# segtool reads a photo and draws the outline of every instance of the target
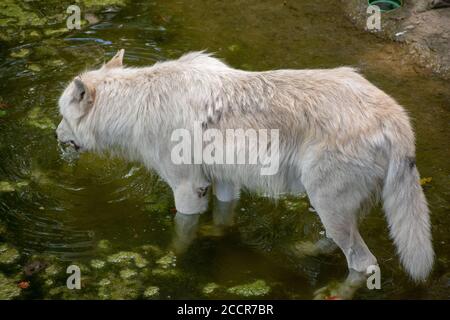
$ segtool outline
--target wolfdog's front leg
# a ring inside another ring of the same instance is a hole
[[[213,225],[208,226],[204,226],[201,231],[203,235],[212,236],[222,236],[226,228],[232,226],[234,222],[235,212],[234,210],[238,201],[239,195],[239,188],[235,187],[235,185],[230,183],[216,182],[213,187],[213,192],[215,195],[215,199],[213,207]]]
[[[189,247],[196,237],[199,224],[199,220],[200,214],[185,214],[177,212],[175,216],[175,231],[173,240],[172,245],[173,249],[176,254],[181,254],[185,252]]]

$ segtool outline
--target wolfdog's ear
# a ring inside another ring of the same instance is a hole
[[[120,49],[113,58],[102,67],[106,69],[113,68],[121,68],[123,65],[123,59],[125,50],[124,49]]]
[[[73,93],[74,98],[78,101],[82,111],[87,111],[87,108],[92,106],[94,102],[95,98],[95,88],[92,84],[85,80],[83,80],[79,77],[74,78],[74,88],[75,86]]]

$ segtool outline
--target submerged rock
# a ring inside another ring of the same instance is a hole
[[[227,289],[227,292],[236,295],[243,297],[255,297],[267,295],[270,291],[271,289],[266,283],[264,280],[258,280],[254,282],[247,284],[235,286]]]
[[[13,264],[19,260],[20,256],[19,252],[14,248],[10,246],[7,244],[4,244],[0,245],[0,264],[6,265],[10,265]]]
[[[15,279],[10,279],[6,277],[3,273],[0,273],[0,300],[9,300],[13,299],[17,297],[21,294],[21,290],[18,286]]]
[[[121,251],[121,252],[111,255],[107,258],[107,261],[111,263],[119,265],[124,266],[130,265],[133,261],[135,265],[135,266],[139,268],[141,268],[145,267],[148,263],[149,262],[138,253],[125,251]]]
[[[150,286],[149,288],[148,286],[144,292],[144,298],[148,299],[152,299],[157,298],[159,297],[160,291],[159,287],[155,286]]]
[[[30,276],[41,271],[45,269],[48,265],[45,261],[35,260],[26,264],[24,268],[23,268],[25,275]]]

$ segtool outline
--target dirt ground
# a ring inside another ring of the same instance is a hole
[[[404,0],[404,7],[388,12],[382,13],[381,22],[381,30],[376,32],[372,31],[375,35],[390,39],[400,43],[406,47],[409,57],[405,57],[445,79],[450,79],[450,7],[436,7],[437,0]],[[366,29],[366,22],[369,15],[367,12],[367,1],[355,0],[341,0],[345,12],[358,28]],[[447,4],[445,0],[443,5]]]

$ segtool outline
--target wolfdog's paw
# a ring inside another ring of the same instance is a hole
[[[358,289],[362,288],[365,283],[366,277],[364,274],[355,271],[351,271],[348,277],[342,282],[331,282],[326,286],[319,289],[314,292],[314,300],[349,300],[353,298],[355,294]]]

